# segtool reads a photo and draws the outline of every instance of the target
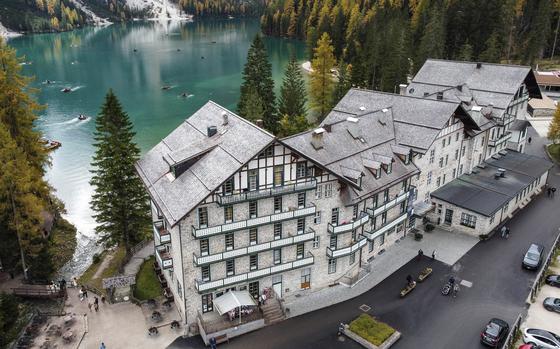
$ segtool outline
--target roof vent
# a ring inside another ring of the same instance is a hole
[[[477,62],[476,64],[476,68],[478,69],[482,68],[482,63],[481,62]]]
[[[354,123],[358,123],[359,119],[354,117],[348,117],[346,120],[349,122]]]
[[[408,92],[410,93],[408,94],[413,94],[415,90],[414,88],[410,88]]]
[[[423,96],[425,97],[429,96],[429,92],[424,92]]]
[[[222,115],[223,120],[222,125],[228,125],[228,116],[226,111],[222,111],[221,115]]]
[[[255,120],[255,122],[256,126],[262,128],[264,127],[264,123],[262,119],[259,119]]]
[[[366,107],[364,106],[360,106],[359,109],[361,111],[365,111],[366,109]]]
[[[322,126],[326,132],[331,132],[332,128],[332,125],[330,124],[325,124]]]
[[[324,141],[323,136],[324,138],[324,133],[326,132],[324,128],[317,128],[312,132],[312,136],[311,143],[314,149],[317,150],[322,149],[324,145]]]
[[[407,85],[405,84],[399,84],[399,91],[400,95],[406,95],[406,91]]]
[[[207,134],[209,138],[213,136],[217,133],[217,127],[215,126],[208,126],[207,129]]]
[[[389,111],[387,110],[389,109],[386,108],[382,109],[383,114],[384,113],[387,113]]]
[[[437,97],[436,95],[437,100],[443,100],[443,91],[439,91],[438,93],[437,91]]]
[[[386,122],[380,119],[378,119],[378,123],[384,126],[386,126]]]

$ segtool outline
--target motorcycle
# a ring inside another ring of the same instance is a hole
[[[441,293],[446,296],[449,295],[453,287],[451,283],[449,282],[447,282],[443,287]]]

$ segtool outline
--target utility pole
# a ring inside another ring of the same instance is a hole
[[[25,280],[28,280],[27,268],[26,266],[25,259],[25,255],[22,246],[19,231],[19,226],[16,211],[16,207],[15,205],[13,188],[11,185],[10,190],[10,195],[15,224],[16,234],[20,251],[21,258],[24,277]]]

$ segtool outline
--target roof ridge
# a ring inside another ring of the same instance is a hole
[[[532,69],[532,67],[527,65],[506,64],[502,63],[496,63],[481,61],[476,61],[454,60],[444,59],[434,58],[429,58],[425,61],[433,61],[448,62],[453,63],[468,64],[472,64],[477,65],[475,64],[481,63],[485,65],[500,66],[506,67],[527,68]]]
[[[206,104],[204,106],[209,104],[210,103],[221,109],[230,113],[237,118],[260,131],[274,138],[276,138],[276,136],[265,129],[258,126],[246,119],[234,112],[224,107],[217,103],[212,100],[208,100]]]
[[[455,102],[447,100],[437,100],[429,99],[418,96],[403,95],[395,93],[390,92],[378,91],[360,88],[351,88],[351,90],[354,90],[364,92],[369,92],[375,94],[379,94],[390,95],[401,98],[409,98],[414,99],[423,100],[431,102],[445,103],[452,104],[460,104],[457,102]]]

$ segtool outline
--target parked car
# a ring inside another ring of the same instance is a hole
[[[556,349],[560,349],[560,337],[552,332],[545,330],[532,328],[528,328],[523,331],[523,339],[524,343],[533,344],[536,348]]]
[[[536,270],[539,268],[542,261],[542,257],[544,249],[543,246],[534,243],[530,245],[530,246],[525,255],[523,259],[522,266],[527,269],[532,270]]]
[[[549,311],[552,311],[560,313],[560,298],[548,297],[544,299],[543,304],[544,308]]]
[[[517,349],[543,349],[543,347],[542,346],[538,346],[533,344],[523,344]]]
[[[560,287],[560,275],[548,275],[545,280],[545,283],[552,286]]]
[[[497,348],[502,340],[508,335],[509,331],[509,327],[508,323],[503,320],[496,318],[492,318],[488,323],[485,328],[481,333],[481,343],[492,347]]]

